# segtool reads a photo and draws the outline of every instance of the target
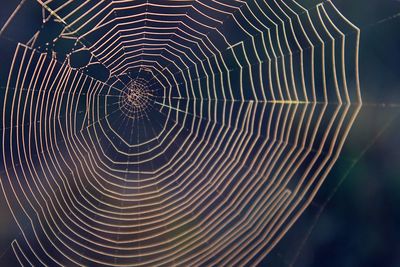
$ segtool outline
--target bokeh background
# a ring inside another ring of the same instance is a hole
[[[364,104],[347,140],[340,158],[311,206],[263,263],[264,266],[400,266],[400,66],[400,0],[331,0],[348,19],[361,28],[360,66],[361,88]],[[15,224],[5,202],[4,198],[0,193],[0,266],[12,266],[16,264],[10,244],[20,233]],[[20,1],[0,0],[0,25],[3,25]],[[301,4],[310,7],[317,5],[322,0],[298,0]],[[23,25],[14,25],[23,33]]]
[[[400,265],[400,109],[400,1],[392,0],[336,0],[332,1],[347,18],[361,28],[360,67],[361,88],[364,105],[351,131],[341,156],[311,207],[296,224],[284,240],[264,262],[264,266],[294,266],[298,267],[313,266],[317,267],[344,266],[387,266],[394,267]],[[309,1],[311,5],[321,1]]]

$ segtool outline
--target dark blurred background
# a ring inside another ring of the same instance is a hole
[[[364,104],[347,140],[341,156],[312,205],[295,225],[284,239],[264,262],[264,266],[321,266],[325,267],[336,266],[387,266],[391,267],[400,266],[400,107],[400,1],[394,0],[334,0],[333,2],[348,19],[361,28],[360,67],[361,90]],[[308,1],[311,6],[321,1]]]
[[[262,264],[268,266],[400,266],[400,109],[400,1],[394,0],[334,0],[332,1],[345,16],[361,29],[360,66],[361,89],[364,104],[347,140],[341,156],[311,206]],[[13,220],[2,195],[0,195],[0,266],[8,266],[14,264],[10,243],[20,234]],[[1,0],[0,15],[0,24],[2,26],[20,1]],[[314,0],[298,1],[311,8],[322,1]]]

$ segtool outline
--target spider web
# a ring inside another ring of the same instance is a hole
[[[307,8],[294,1],[164,1],[39,1],[22,1],[1,30],[2,54],[2,168],[1,183],[5,198],[21,233],[10,245],[20,265],[83,265],[136,266],[175,265],[183,266],[218,265],[236,266],[258,265],[273,249],[310,204],[336,161],[361,105],[358,68],[359,29],[343,16],[330,0]],[[32,23],[17,30],[27,14],[34,18]]]

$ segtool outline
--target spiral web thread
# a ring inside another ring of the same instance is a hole
[[[258,265],[281,239],[311,202],[337,159],[361,104],[358,76],[358,60],[359,30],[339,12],[330,0],[308,7],[294,1],[231,0],[71,1],[22,1],[0,31],[1,41],[13,57],[6,63],[6,78],[2,83],[2,160],[1,185],[9,207],[22,233],[11,245],[20,265],[190,266],[219,265],[233,266]],[[12,25],[20,19],[25,9],[43,20],[32,32],[29,38],[17,36]]]

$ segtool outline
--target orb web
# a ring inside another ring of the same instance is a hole
[[[0,31],[1,43],[6,58],[2,66],[2,157],[1,185],[8,205],[23,235],[11,244],[20,265],[189,266],[234,266],[257,265],[266,257],[309,205],[337,159],[357,113],[361,98],[358,79],[358,61],[359,29],[344,17],[330,0],[311,5],[294,1],[162,0],[78,1],[22,1]],[[24,31],[17,30],[27,13],[36,18],[34,23],[24,25]]]

